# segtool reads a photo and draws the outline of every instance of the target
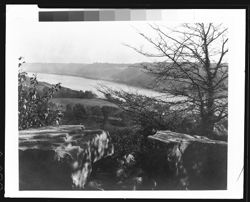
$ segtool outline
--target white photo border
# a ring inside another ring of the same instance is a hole
[[[228,137],[228,189],[215,191],[121,191],[29,191],[19,191],[18,160],[18,99],[17,58],[20,56],[18,50],[18,23],[30,23],[22,21],[22,16],[18,16],[15,11],[20,9],[24,12],[38,12],[39,8],[35,5],[6,5],[6,12],[6,78],[6,89],[5,146],[5,197],[11,197],[56,198],[170,198],[185,198],[233,199],[239,199],[243,198],[243,180],[244,178],[242,170],[244,165],[244,130],[245,96],[245,54],[246,32],[246,9],[180,9],[162,9],[162,19],[170,20],[174,22],[222,22],[229,26],[229,51],[228,55],[229,61],[229,83],[228,98],[229,102]]]

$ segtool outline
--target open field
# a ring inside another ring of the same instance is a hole
[[[81,104],[85,106],[100,106],[98,107],[107,106],[114,107],[118,108],[118,106],[103,99],[95,98],[91,99],[75,98],[53,98],[51,101],[51,102],[62,105],[64,107],[66,107],[66,105],[71,104],[69,105]]]

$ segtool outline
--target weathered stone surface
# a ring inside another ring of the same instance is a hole
[[[222,190],[227,188],[227,142],[209,139],[204,137],[196,136],[192,136],[185,134],[177,133],[169,131],[159,131],[154,135],[149,137],[149,139],[160,141],[158,144],[165,145],[166,149],[166,153],[167,161],[169,165],[171,171],[174,171],[174,179],[179,182],[177,186],[181,189],[204,190]]]
[[[201,136],[192,136],[187,134],[179,133],[174,132],[166,130],[167,131],[157,131],[157,133],[147,137],[149,138],[158,140],[165,143],[189,143],[196,142],[208,144],[218,144],[227,145],[227,142],[215,140],[212,140],[208,138]]]
[[[74,188],[77,189],[82,189],[86,183],[87,179],[91,172],[92,168],[92,164],[101,159],[114,153],[114,149],[109,136],[108,132],[101,130],[85,130],[79,125],[63,125],[65,126],[48,127],[44,127],[37,129],[32,129],[19,131],[19,186],[20,190],[65,190]]]

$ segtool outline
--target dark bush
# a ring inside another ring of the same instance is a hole
[[[115,156],[121,157],[123,155],[135,152],[139,152],[140,150],[141,143],[143,138],[142,135],[137,132],[137,131],[130,128],[107,127],[109,128],[105,128],[109,131],[115,150]]]

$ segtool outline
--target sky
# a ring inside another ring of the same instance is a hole
[[[6,16],[7,35],[6,33],[7,49],[19,56],[23,56],[27,62],[60,63],[93,63],[97,62],[104,63],[125,63],[148,62],[158,61],[160,58],[149,58],[138,53],[123,44],[127,44],[151,52],[155,52],[155,49],[146,42],[137,32],[146,33],[149,37],[155,34],[149,26],[149,24],[154,24],[161,25],[172,28],[177,26],[184,22],[196,21],[196,18],[203,22],[207,20],[210,22],[209,18],[203,18],[206,11],[190,10],[178,10],[174,9],[162,11],[162,19],[166,19],[159,21],[137,21],[89,22],[85,21],[79,22],[38,22],[38,14],[39,8],[34,5],[9,5],[6,10]],[[223,21],[223,16],[215,19]],[[210,18],[215,16],[210,12]],[[223,14],[223,11],[217,13]]]
[[[153,50],[152,47],[145,46],[145,40],[138,34],[138,30],[146,33],[150,33],[148,22],[132,22],[128,21],[114,22],[61,22],[38,22],[38,11],[37,7],[29,7],[25,9],[14,7],[9,7],[7,10],[7,26],[9,31],[7,36],[12,42],[14,49],[29,62],[81,63],[107,62],[112,63],[129,63],[151,61],[155,61],[154,59],[143,56],[123,44],[128,44],[137,47],[142,47],[142,46],[148,50]]]

